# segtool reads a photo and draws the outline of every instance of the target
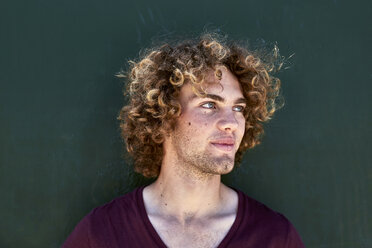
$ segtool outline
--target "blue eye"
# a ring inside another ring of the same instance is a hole
[[[234,105],[233,110],[239,112],[243,112],[245,108],[246,107],[242,106],[238,105],[239,106],[235,106]]]
[[[215,108],[215,103],[211,102],[207,102],[201,105],[203,108],[210,109],[215,109],[216,107]]]

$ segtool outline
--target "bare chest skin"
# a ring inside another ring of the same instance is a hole
[[[236,214],[228,214],[230,215],[221,216],[213,219],[193,221],[189,221],[189,223],[181,224],[171,218],[166,218],[158,216],[149,216],[150,221],[160,237],[167,246],[171,248],[187,247],[198,248],[213,248],[218,246],[227,234],[234,222]]]

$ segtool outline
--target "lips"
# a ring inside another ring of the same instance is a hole
[[[234,139],[233,139],[229,137],[227,138],[221,138],[214,140],[210,142],[213,146],[220,150],[225,151],[232,151],[234,148]]]

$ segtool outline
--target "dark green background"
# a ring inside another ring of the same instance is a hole
[[[93,208],[148,182],[132,172],[130,164],[123,159],[123,145],[119,136],[117,115],[123,103],[122,82],[114,77],[115,72],[126,66],[126,61],[137,56],[140,49],[151,44],[151,38],[170,34],[199,33],[206,27],[217,27],[234,38],[277,42],[282,54],[287,57],[295,52],[290,69],[280,72],[286,104],[266,127],[266,133],[262,145],[248,152],[241,167],[223,179],[226,183],[241,189],[246,193],[287,216],[295,226],[308,248],[372,248],[372,230],[371,107],[372,74],[371,51],[371,0],[332,0],[312,1],[279,0],[231,1],[171,1],[67,0],[11,1],[0,2],[0,200],[0,247],[59,247],[80,219]]]

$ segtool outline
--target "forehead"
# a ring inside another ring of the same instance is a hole
[[[231,73],[227,68],[221,67],[220,69],[222,73],[220,81],[215,75],[213,70],[209,70],[205,76],[205,82],[202,86],[206,94],[211,94],[220,96],[228,101],[230,100],[232,101],[238,98],[244,98],[242,91],[241,86],[238,80],[235,75]],[[187,101],[193,100],[196,98],[203,98],[196,95],[191,84],[187,82],[181,89],[180,96],[181,100],[189,100]]]

